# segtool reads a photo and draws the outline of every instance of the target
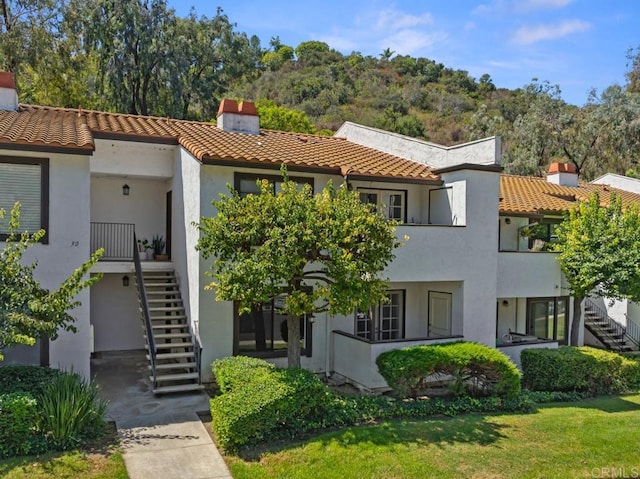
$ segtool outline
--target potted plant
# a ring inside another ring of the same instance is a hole
[[[154,253],[153,256],[155,260],[160,261],[168,261],[168,255],[163,253],[166,245],[165,241],[161,235],[154,235],[152,239],[151,245]]]
[[[142,238],[137,240],[138,246],[138,250],[140,254],[140,260],[146,260],[150,259],[149,256],[149,251],[152,247],[148,240],[146,238]]]

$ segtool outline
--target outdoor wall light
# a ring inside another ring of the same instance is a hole
[[[130,192],[130,188],[128,184],[124,184],[122,187],[122,191],[124,196],[128,196]]]
[[[511,225],[511,219],[509,218],[505,218],[505,224],[509,225],[510,223]]]
[[[502,304],[504,307],[508,307],[509,306],[509,302],[508,300],[504,300],[503,299]]]
[[[129,285],[129,277],[126,275],[122,277],[122,283],[124,287],[128,287]]]

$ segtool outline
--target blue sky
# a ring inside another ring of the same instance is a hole
[[[452,68],[466,70],[476,78],[487,72],[498,87],[517,88],[529,83],[533,77],[560,85],[565,100],[576,105],[584,104],[590,89],[594,87],[600,91],[612,84],[624,84],[628,49],[640,46],[640,3],[636,0],[454,0],[436,1],[324,0],[320,2],[272,0],[167,0],[179,15],[186,15],[192,5],[198,14],[214,16],[219,5],[240,31],[259,36],[263,47],[268,47],[270,38],[278,35],[282,43],[293,47],[306,40],[319,40],[346,54],[356,50],[366,55],[378,56],[384,49],[389,48],[399,54],[430,58]]]

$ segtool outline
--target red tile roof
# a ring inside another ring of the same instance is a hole
[[[569,210],[579,201],[586,201],[594,191],[598,191],[603,204],[607,203],[612,192],[621,197],[624,205],[634,203],[640,205],[640,194],[633,193],[617,189],[606,185],[586,183],[580,183],[578,187],[564,186],[548,182],[545,178],[521,176],[502,175],[500,185],[500,213],[505,214],[537,215],[544,214],[560,214]]]
[[[374,177],[396,178],[400,180],[439,181],[439,177],[428,166],[337,138],[261,129],[259,135],[253,135],[225,132],[212,123],[177,120],[166,118],[49,107],[22,105],[19,112],[0,112],[0,145],[33,144],[82,149],[94,149],[93,138],[113,137],[138,141],[174,141],[182,146],[199,160],[206,162],[230,161],[249,164],[276,165],[283,163],[304,168],[318,168],[337,173]]]

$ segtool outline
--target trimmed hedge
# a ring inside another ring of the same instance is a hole
[[[13,392],[6,394],[0,394],[0,458],[4,458],[19,455],[25,455],[37,449],[36,423],[38,416],[38,410],[36,401],[31,394],[23,392]]]
[[[212,366],[222,393],[211,400],[212,425],[219,446],[229,451],[236,451],[240,448],[275,439],[291,437],[322,428],[369,423],[381,419],[404,418],[419,418],[437,415],[453,416],[469,412],[530,411],[534,402],[525,394],[507,398],[495,397],[473,398],[469,397],[408,400],[399,400],[382,396],[368,396],[346,397],[334,394],[310,371],[299,369],[280,369],[262,360],[237,356],[216,361]]]
[[[223,394],[211,400],[212,425],[220,446],[226,449],[232,449],[271,438],[289,436],[324,426],[331,396],[328,390],[311,371],[300,369],[279,369],[261,360],[238,356],[214,362],[213,371]]]
[[[397,396],[415,398],[419,396],[435,381],[445,381],[449,383],[450,392],[455,396],[467,395],[473,397],[492,396],[515,397],[520,391],[520,372],[507,356],[497,350],[481,344],[469,342],[454,342],[425,346],[417,346],[384,352],[377,357],[376,363],[381,374]]]
[[[41,392],[48,383],[54,378],[64,373],[62,371],[45,367],[24,365],[10,365],[0,367],[0,394],[18,392],[27,392],[35,395]]]
[[[523,351],[521,355],[523,374],[523,383],[526,388],[535,391],[574,391],[588,393],[592,395],[624,392],[640,388],[640,363],[616,353],[585,346],[581,347],[564,346],[556,349],[528,349]]]

